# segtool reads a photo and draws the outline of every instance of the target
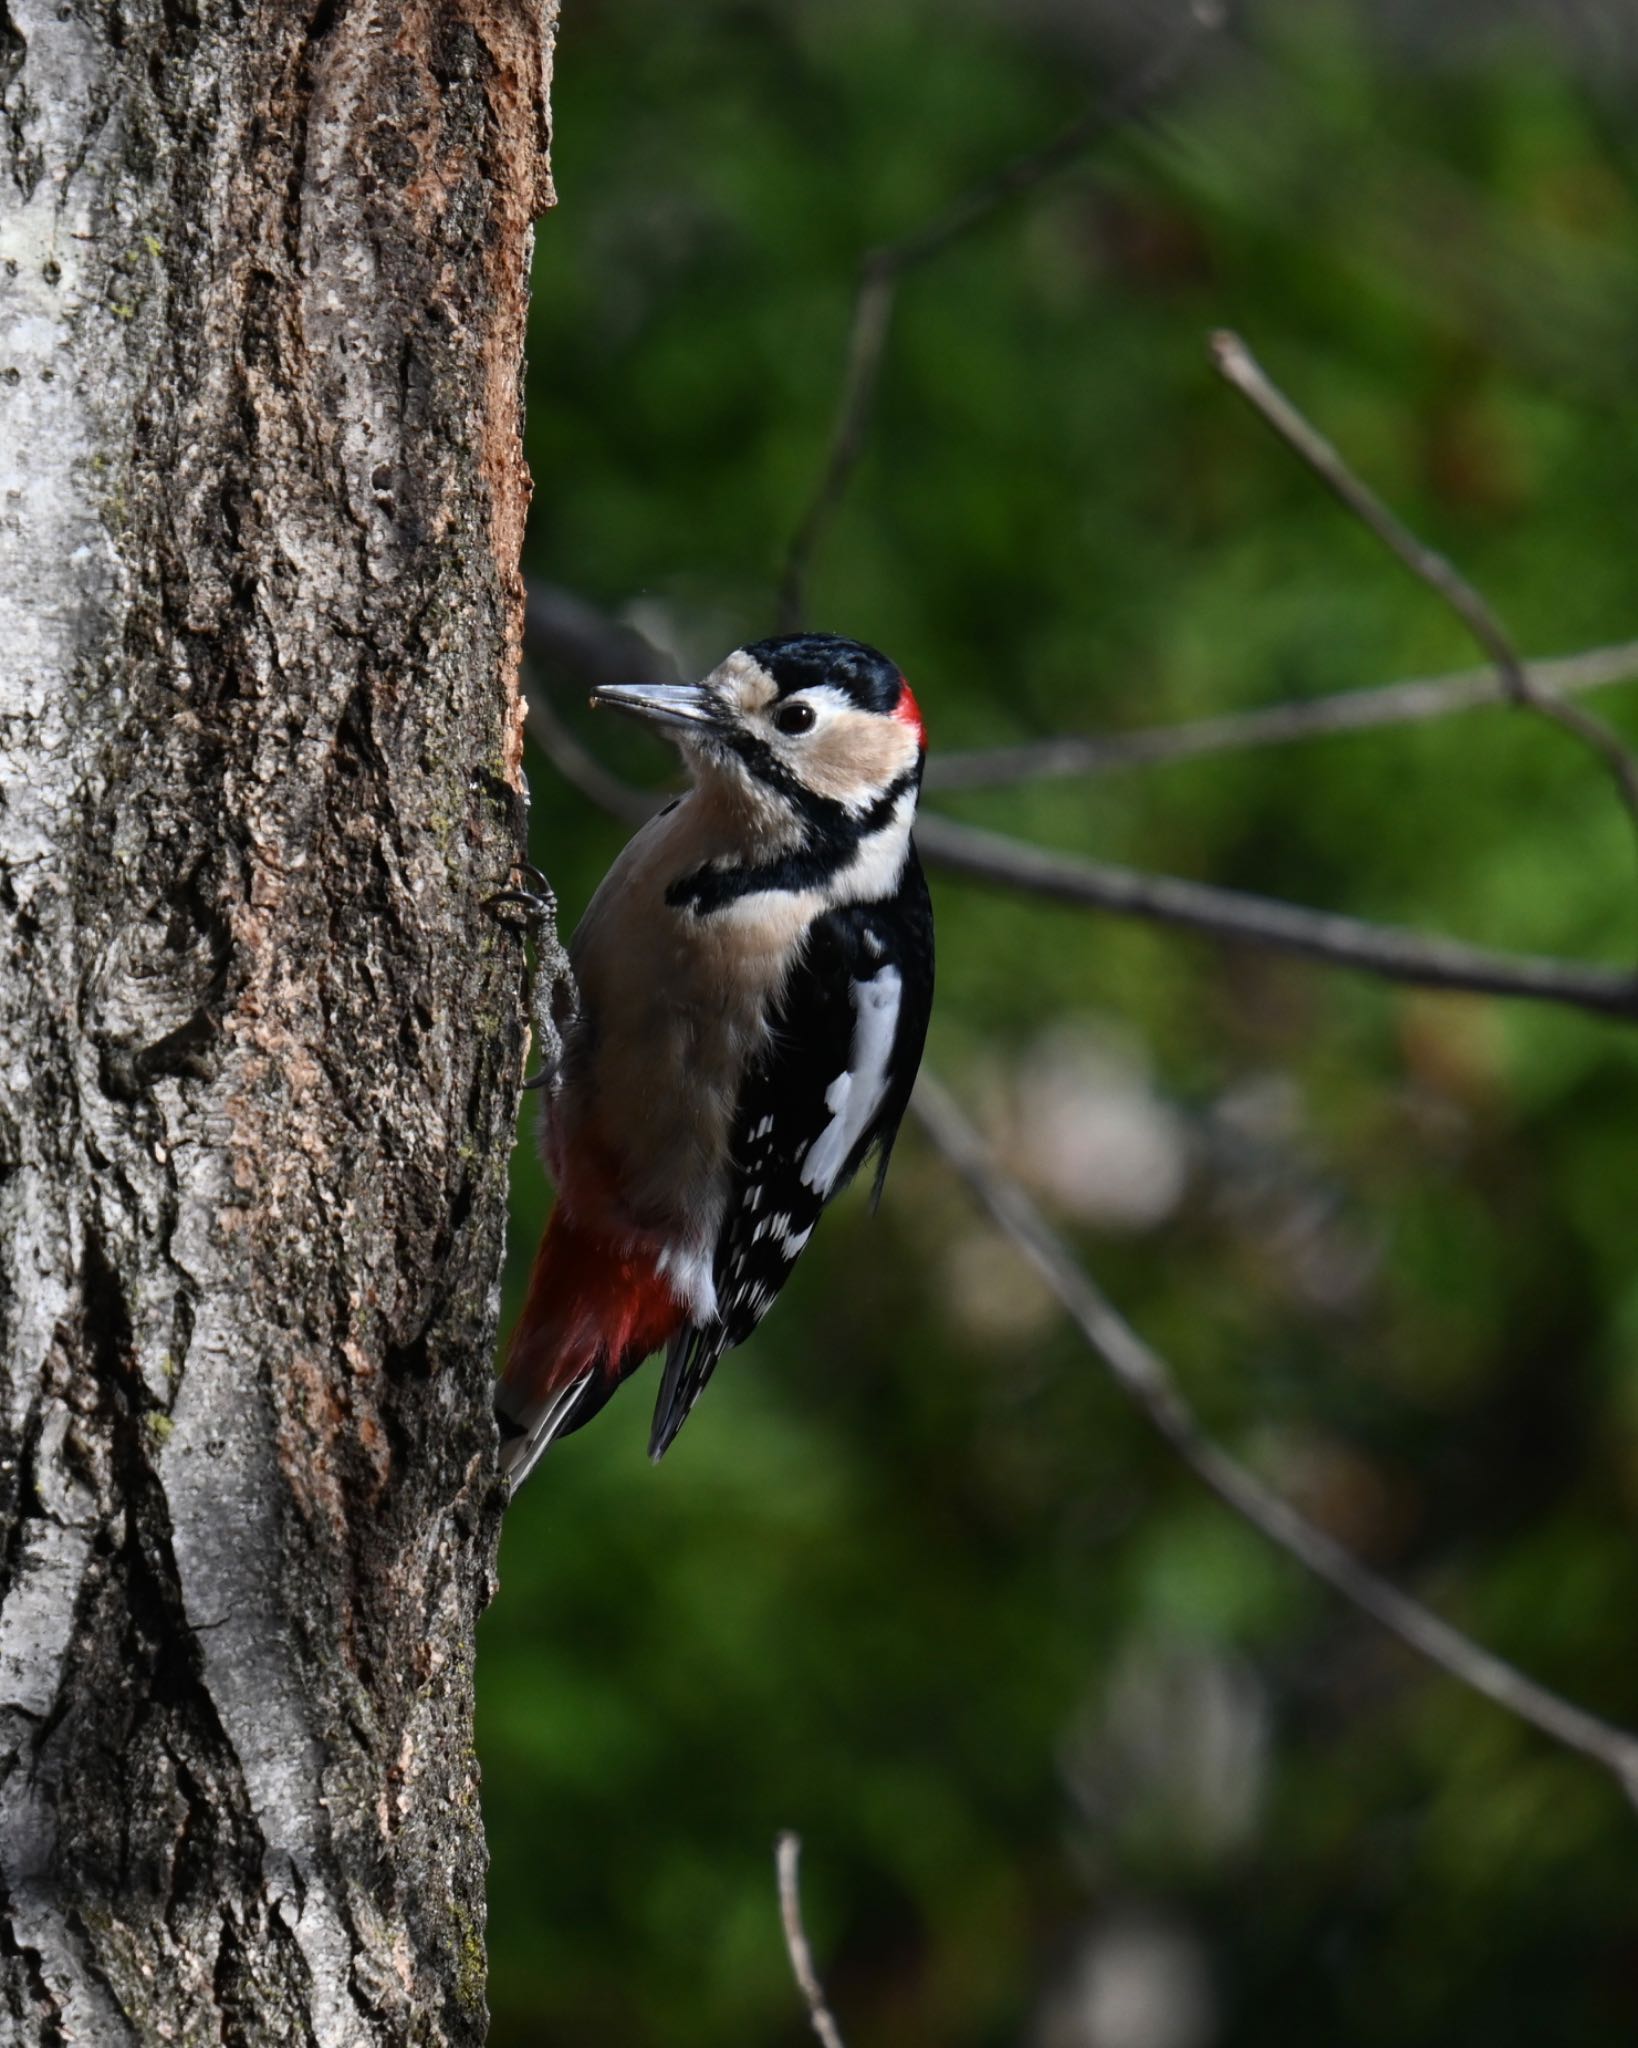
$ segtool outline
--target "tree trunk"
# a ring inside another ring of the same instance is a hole
[[[483,1852],[471,1734],[472,1630],[489,1588],[498,1515],[487,1380],[521,1044],[518,943],[481,910],[519,849],[520,367],[532,218],[544,200],[550,0],[319,0],[310,12],[264,0],[11,0],[0,12],[0,992],[0,2031],[7,2043],[476,2043],[484,2034]]]

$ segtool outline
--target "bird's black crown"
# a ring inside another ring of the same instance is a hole
[[[809,632],[774,636],[747,646],[743,651],[759,663],[773,679],[781,696],[825,683],[843,691],[864,710],[890,716],[898,703],[904,680],[895,665],[879,651],[863,643],[826,633]]]

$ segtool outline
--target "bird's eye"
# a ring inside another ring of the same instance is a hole
[[[774,723],[779,731],[788,735],[797,735],[810,730],[815,722],[816,714],[811,704],[798,700],[793,700],[781,706],[775,714]]]

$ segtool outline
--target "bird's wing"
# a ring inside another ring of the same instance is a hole
[[[651,1431],[650,1455],[657,1460],[671,1443],[722,1354],[748,1337],[778,1294],[827,1201],[853,1177],[874,1146],[883,1149],[877,1189],[919,1065],[932,994],[931,913],[919,867],[912,856],[897,895],[886,902],[845,906],[817,918],[770,1023],[764,1046],[742,1085],[732,1136],[734,1172],[713,1262],[718,1311],[712,1322],[680,1331],[668,1351]]]

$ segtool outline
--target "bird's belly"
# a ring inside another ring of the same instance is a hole
[[[732,1122],[745,1071],[762,1046],[770,1007],[781,990],[811,910],[791,894],[739,900],[730,910],[703,917],[670,911],[641,958],[589,956],[580,966],[583,1018],[553,1110],[553,1158],[563,1194],[579,1214],[599,1213],[609,1229],[704,1251],[714,1243],[728,1191]]]

